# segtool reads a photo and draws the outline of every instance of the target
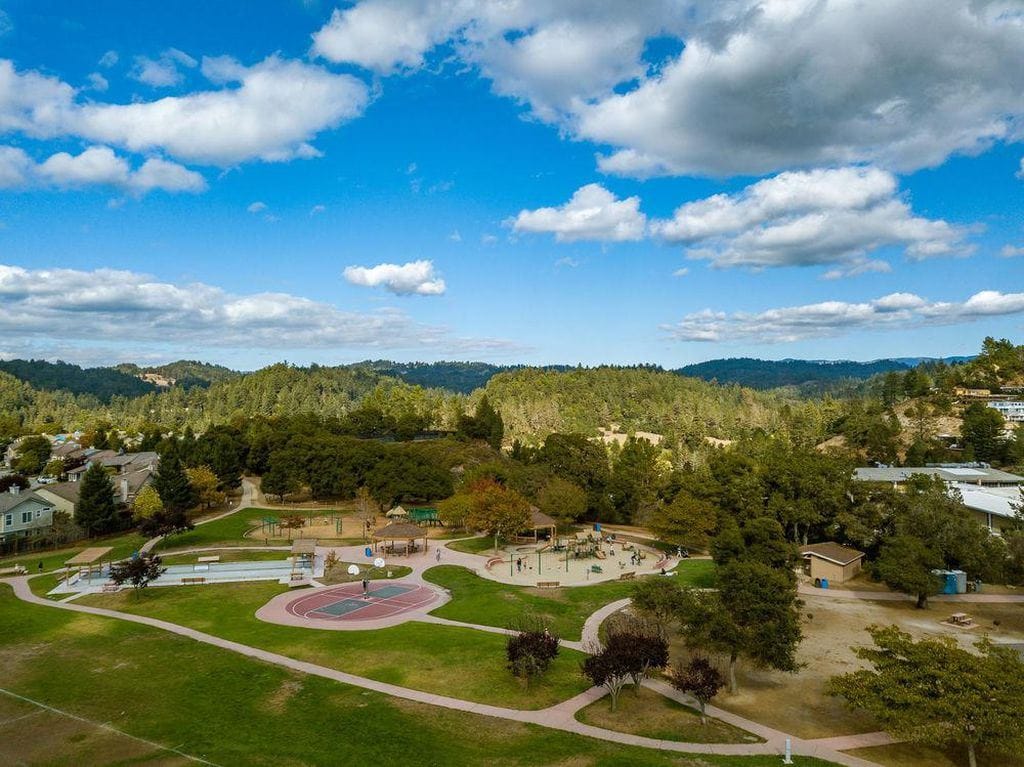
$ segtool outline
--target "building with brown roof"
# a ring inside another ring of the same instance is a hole
[[[861,571],[864,552],[832,542],[825,542],[803,546],[799,551],[804,560],[804,571],[818,586],[822,580],[831,583],[843,583],[853,578]]]

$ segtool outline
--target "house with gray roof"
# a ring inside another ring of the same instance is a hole
[[[8,492],[0,493],[0,545],[4,548],[22,547],[22,541],[28,543],[42,535],[52,526],[54,505],[36,492],[22,491],[16,485]]]

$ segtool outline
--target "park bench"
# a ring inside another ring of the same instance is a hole
[[[636,575],[635,571],[623,572],[619,577],[619,580],[630,580],[634,579]]]
[[[198,557],[197,562],[201,563],[218,562],[220,561],[220,555],[213,555],[211,556],[202,556]]]
[[[121,588],[116,584],[105,584],[102,588],[102,593],[109,593],[116,592]]]
[[[193,585],[204,584],[206,579],[203,577],[189,577],[181,579],[182,585]]]
[[[590,568],[590,572],[596,574],[603,574],[603,568],[599,565],[594,564]]]
[[[557,588],[560,586],[560,582],[556,581],[537,581],[537,588]]]

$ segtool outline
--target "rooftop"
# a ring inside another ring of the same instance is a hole
[[[914,474],[936,477],[946,482],[979,484],[984,485],[1017,485],[1024,484],[1024,477],[999,470],[990,468],[961,466],[928,466],[924,467],[862,467],[854,469],[854,478],[858,480],[896,483],[905,482]]]
[[[865,556],[864,552],[832,542],[823,542],[815,544],[806,545],[801,548],[801,556],[813,556],[830,561],[843,566],[851,563]]]

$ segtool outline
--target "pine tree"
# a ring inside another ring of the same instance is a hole
[[[114,496],[114,486],[105,469],[98,463],[93,463],[82,478],[82,486],[75,512],[75,522],[85,530],[90,537],[96,535],[114,531],[118,526],[118,512]]]
[[[157,473],[153,477],[153,485],[160,497],[165,512],[173,514],[183,513],[194,507],[198,502],[195,491],[189,481],[176,450],[169,450],[162,456]]]

